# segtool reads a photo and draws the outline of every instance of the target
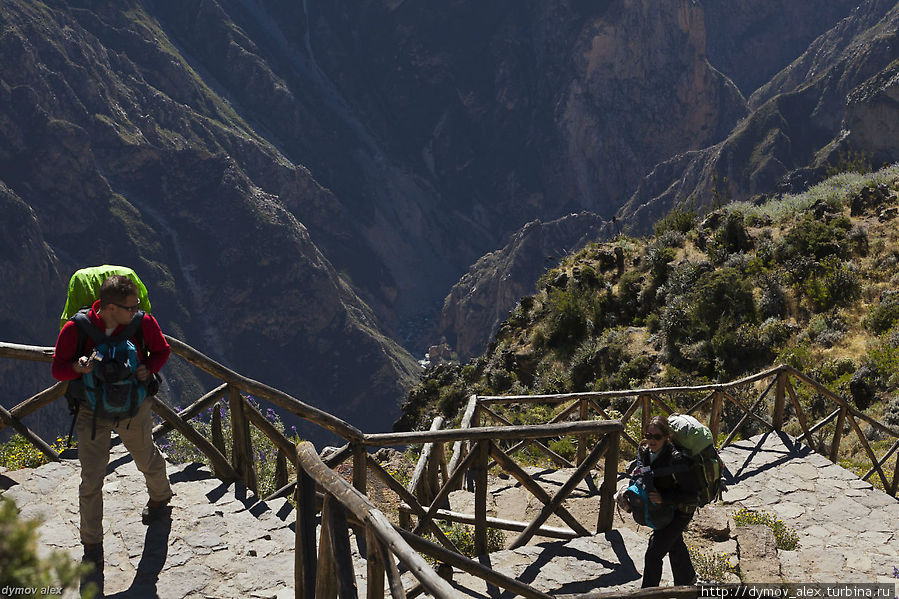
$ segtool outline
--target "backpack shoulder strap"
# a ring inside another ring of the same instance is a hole
[[[143,335],[142,334],[142,321],[146,313],[139,309],[132,317],[131,321],[117,334],[109,338],[110,341],[114,343],[118,343],[124,340],[131,340],[131,339],[139,336],[142,344]]]
[[[84,340],[87,335],[94,341],[95,345],[105,342],[108,339],[104,332],[100,331],[91,320],[88,315],[88,309],[82,309],[72,316],[71,320],[76,324],[79,332],[79,353],[83,353],[84,349]]]

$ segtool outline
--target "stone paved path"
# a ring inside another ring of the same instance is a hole
[[[294,532],[292,507],[285,500],[254,504],[240,487],[226,486],[196,465],[168,467],[175,492],[171,524],[141,525],[139,512],[146,500],[143,478],[120,448],[114,452],[105,486],[105,519],[106,593],[107,597],[212,598],[248,597],[265,598],[293,597]],[[728,512],[743,507],[768,511],[799,531],[800,549],[778,554],[781,571],[774,574],[788,582],[892,582],[893,565],[899,565],[899,502],[785,436],[768,434],[735,444],[721,454],[734,478],[723,505]],[[566,542],[541,540],[520,549],[494,553],[481,559],[495,569],[555,595],[639,587],[648,532],[615,515],[616,531]],[[77,489],[79,476],[77,461],[66,460],[36,469],[0,473],[0,491],[17,502],[24,517],[40,517],[40,551],[62,550],[79,559]],[[492,481],[493,515],[524,521],[538,509],[538,503],[509,479]],[[457,571],[453,579],[462,597],[498,597],[480,581]],[[568,506],[588,528],[596,527],[596,498],[569,500]],[[551,494],[562,484],[563,474],[544,472],[539,477]],[[358,591],[364,597],[364,562],[356,552]],[[454,506],[464,507],[467,497],[463,492],[454,497]],[[666,562],[662,584],[671,584],[672,579]],[[736,543],[730,540],[726,546],[737,552]]]
[[[856,476],[784,434],[771,433],[736,443],[722,451],[722,457],[736,479],[722,499],[738,507],[768,511],[799,533],[799,549],[795,551],[780,551],[781,576],[787,582],[899,582],[892,576],[894,567],[899,565],[899,502]]]

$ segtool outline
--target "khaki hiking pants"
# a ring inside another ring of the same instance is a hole
[[[96,421],[96,436],[92,441],[93,412],[82,404],[76,422],[78,456],[81,466],[81,482],[79,490],[80,516],[81,520],[80,533],[82,543],[87,544],[101,543],[103,539],[103,502],[102,489],[110,454],[111,431],[115,430],[131,455],[138,470],[144,474],[150,499],[156,501],[168,501],[173,495],[167,476],[165,461],[152,439],[152,429],[153,423],[151,407],[152,402],[149,398],[141,404],[134,418],[121,420],[118,424],[102,419]]]

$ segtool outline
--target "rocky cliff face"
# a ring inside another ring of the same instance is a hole
[[[3,131],[0,160],[6,250],[2,257],[9,305],[28,304],[29,314],[4,312],[0,339],[38,345],[52,344],[69,274],[85,264],[116,263],[132,265],[150,287],[154,310],[165,330],[246,375],[279,387],[349,420],[383,430],[391,422],[391,410],[418,369],[411,357],[385,334],[372,311],[337,271],[297,217],[335,225],[319,229],[319,243],[326,247],[353,238],[353,228],[340,229],[342,206],[302,168],[293,166],[273,144],[263,139],[222,95],[213,92],[141,3],[51,8],[39,3],[4,3],[4,33],[0,43],[0,109]],[[4,395],[12,405],[50,382],[49,373],[30,381],[4,376]],[[175,391],[188,385],[186,369],[166,369]],[[384,406],[382,419],[370,416],[366,403]]]
[[[701,207],[711,205],[715,196],[727,200],[746,200],[779,191],[797,191],[821,179],[829,166],[836,167],[849,156],[866,156],[874,167],[899,160],[899,149],[887,139],[899,118],[899,112],[891,98],[895,91],[896,60],[899,56],[899,8],[892,2],[868,0],[832,29],[815,40],[804,53],[753,94],[748,101],[753,112],[733,130],[725,141],[696,152],[680,154],[657,166],[640,184],[618,215],[645,232],[654,220],[678,201],[689,200]]]
[[[389,0],[280,2],[275,0],[186,0],[179,2],[73,0],[49,2],[10,0],[0,7],[0,173],[4,224],[15,230],[0,260],[12,283],[0,294],[25,301],[35,313],[0,315],[0,339],[42,345],[53,342],[55,322],[69,273],[82,266],[107,262],[133,265],[152,289],[153,305],[167,331],[242,372],[373,429],[381,424],[361,415],[373,404],[388,423],[417,367],[410,356],[435,340],[430,326],[449,288],[479,257],[513,237],[524,244],[501,252],[507,265],[491,268],[506,283],[479,281],[478,288],[492,292],[464,305],[481,306],[484,318],[448,303],[442,330],[472,348],[543,267],[523,262],[533,231],[515,232],[530,221],[547,222],[586,210],[608,218],[639,185],[657,195],[674,188],[668,175],[694,181],[683,168],[709,173],[699,160],[730,135],[749,107],[741,91],[788,62],[792,46],[833,24],[843,0],[818,11],[768,0],[761,11],[731,19],[723,3],[559,0],[478,2],[466,0],[435,6]],[[889,82],[881,77],[860,93],[852,113],[857,131],[872,130],[892,100]],[[770,101],[813,106],[819,88],[796,87],[786,78],[772,83]],[[533,253],[603,228],[597,216],[579,216],[571,232],[547,234]],[[831,86],[846,93],[880,71],[873,56],[887,57],[890,46],[873,37],[868,69]],[[724,43],[729,33],[768,50],[752,73],[732,73],[753,59],[751,51]],[[762,190],[783,162],[779,136],[768,142],[773,158],[754,176]],[[171,371],[175,390],[196,386],[184,368]],[[818,122],[808,133],[818,148],[834,137]],[[800,15],[811,21],[788,35],[772,35]],[[879,20],[887,3],[871,2],[869,12]],[[782,108],[765,112],[772,121],[793,109]]]
[[[535,221],[529,223],[515,234],[506,246],[479,259],[452,289],[445,301],[438,326],[438,331],[443,341],[456,350],[460,359],[466,359],[483,352],[498,327],[521,297],[535,292],[535,281],[545,270],[556,265],[561,257],[581,249],[592,240],[609,237],[615,225],[589,213],[579,213],[546,223]]]

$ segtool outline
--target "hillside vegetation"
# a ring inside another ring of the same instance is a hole
[[[899,164],[872,173],[842,172],[800,194],[776,197],[763,204],[729,203],[700,218],[690,205],[681,204],[656,223],[652,236],[638,238],[622,235],[610,243],[592,243],[540,277],[534,295],[523,297],[497,332],[486,353],[464,364],[449,361],[432,365],[409,396],[398,428],[426,428],[436,413],[455,419],[470,394],[533,394],[592,391],[729,381],[783,362],[808,373],[871,415],[899,428],[899,255]],[[824,401],[805,397],[811,412],[823,416]]]

